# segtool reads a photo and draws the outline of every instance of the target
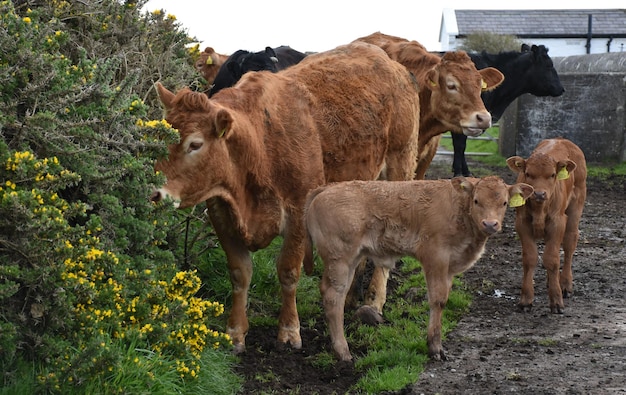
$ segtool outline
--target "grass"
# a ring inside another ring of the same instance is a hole
[[[354,324],[346,325],[346,336],[355,357],[355,369],[363,374],[353,390],[365,393],[379,393],[385,391],[398,391],[416,382],[428,359],[426,340],[429,309],[426,297],[426,286],[419,262],[405,257],[401,269],[403,273],[400,283],[388,298],[384,313],[387,324],[374,327]],[[250,296],[249,314],[250,324],[254,326],[277,326],[276,312],[280,309],[280,298],[274,297],[280,292],[275,265],[282,241],[279,237],[270,246],[253,254],[254,268]],[[313,276],[302,275],[298,287],[297,296],[300,319],[302,327],[315,327],[319,320],[324,319],[319,288],[323,265],[318,259]],[[461,275],[456,278],[445,310],[442,325],[443,337],[454,328],[458,320],[468,309],[471,302],[471,295],[465,291]],[[506,167],[506,159],[498,153],[498,127],[492,127],[485,132],[494,140],[467,140],[467,152],[486,152],[492,155],[472,157],[476,160],[494,166]],[[228,285],[228,275],[223,264],[222,268],[201,267],[206,289],[224,289],[224,280]],[[591,177],[609,178],[613,175],[626,175],[626,162],[612,167],[588,166],[588,172]],[[311,364],[322,370],[331,369],[337,361],[331,352],[323,352],[311,358]],[[451,138],[442,138],[440,145],[449,150],[453,150]],[[230,293],[222,296],[227,309],[230,301]],[[550,338],[539,343],[545,347],[553,344]],[[506,380],[518,380],[514,371],[507,376]],[[492,288],[493,284],[485,282],[482,287]],[[272,374],[259,379],[272,380]],[[358,355],[353,350],[367,350]],[[411,301],[406,297],[408,293],[412,294]]]

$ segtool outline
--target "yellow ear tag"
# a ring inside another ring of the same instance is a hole
[[[481,80],[481,86],[482,90],[486,90],[487,88],[487,83],[483,80]]]
[[[431,80],[429,80],[429,81],[432,87],[433,85],[433,87],[437,86],[437,83]]]
[[[517,207],[521,206],[525,204],[525,202],[521,194],[520,193],[516,193],[510,198],[509,203],[509,207]]]
[[[561,180],[568,179],[569,177],[569,172],[568,172],[566,167],[563,167],[557,174],[557,180]]]
[[[219,136],[220,138],[223,137],[227,130],[227,128],[223,128],[219,134],[218,138]]]
[[[212,65],[213,64],[213,60],[212,57],[209,56],[206,61],[207,66],[208,65]]]

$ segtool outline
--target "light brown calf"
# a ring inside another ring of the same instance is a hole
[[[419,84],[420,106],[420,127],[418,145],[417,166],[415,179],[423,179],[436,151],[441,135],[447,131],[475,136],[491,126],[491,115],[486,109],[481,98],[481,92],[494,89],[505,79],[501,72],[494,68],[477,69],[467,54],[462,51],[445,53],[442,57],[429,52],[419,42],[377,32],[354,41],[367,42],[380,47],[394,60],[406,67],[416,78]],[[366,321],[371,321],[381,315],[386,298],[386,285],[388,278],[388,270],[382,267],[377,267],[364,297],[364,306],[359,309],[360,316]],[[356,305],[356,283],[349,295],[349,305]]]
[[[563,299],[573,292],[572,262],[579,235],[578,227],[586,198],[586,177],[587,173],[585,157],[580,148],[567,139],[548,139],[539,143],[528,159],[515,156],[507,159],[508,166],[519,175],[516,181],[527,183],[534,187],[534,193],[525,205],[518,208],[516,215],[516,228],[522,247],[523,278],[519,306],[525,311],[530,311],[533,305],[534,295],[533,277],[539,257],[536,240],[544,240],[543,264],[547,272],[547,283],[550,309],[552,313],[562,313],[564,308]],[[560,272],[560,252],[562,246],[564,254],[563,266]]]
[[[210,219],[226,255],[233,289],[233,301],[226,332],[232,337],[236,352],[244,351],[248,324],[246,309],[253,264],[249,252],[264,248],[278,235],[283,235],[283,245],[277,260],[277,269],[282,301],[279,317],[278,343],[301,348],[300,326],[296,306],[296,290],[305,250],[304,208],[307,192],[329,181],[387,178],[394,180],[411,179],[415,169],[419,119],[419,98],[415,81],[405,68],[392,60],[378,47],[363,42],[339,47],[333,50],[308,56],[302,62],[277,73],[262,71],[244,74],[235,86],[221,90],[212,97],[185,88],[175,94],[157,83],[157,90],[166,112],[166,120],[180,132],[180,142],[169,146],[169,157],[156,163],[155,168],[167,176],[167,183],[153,194],[152,199],[156,202],[168,196],[179,202],[181,208],[206,202]]]
[[[506,185],[499,177],[490,176],[482,179],[458,178],[451,180],[394,182],[382,181],[356,181],[333,184],[313,190],[307,198],[306,223],[310,239],[324,263],[324,271],[320,286],[333,349],[341,360],[347,361],[352,359],[343,331],[345,298],[357,267],[363,258],[369,258],[378,266],[392,268],[396,260],[404,256],[411,256],[420,260],[425,274],[430,312],[427,341],[430,356],[434,359],[446,359],[441,343],[441,323],[442,311],[446,304],[454,276],[470,268],[481,257],[488,237],[501,230],[502,222],[509,201],[514,195],[516,204],[523,204],[523,200],[532,194],[533,188],[525,184]],[[307,245],[305,262],[312,260],[312,247]]]

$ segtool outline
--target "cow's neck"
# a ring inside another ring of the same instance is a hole
[[[504,80],[500,86],[491,92],[487,92],[482,95],[483,101],[487,109],[491,114],[494,121],[496,121],[501,117],[508,106],[516,99],[524,93],[529,93],[529,89],[528,85],[523,77],[526,69],[531,66],[526,64],[529,62],[524,58],[522,53],[514,53],[515,57],[510,54],[501,54],[491,59],[491,57],[484,59],[488,67],[493,67],[498,69],[505,76]]]

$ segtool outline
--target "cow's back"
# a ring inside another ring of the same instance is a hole
[[[416,83],[406,68],[390,59],[379,47],[365,43],[352,43],[326,52],[310,55],[301,62],[280,73],[304,85],[314,99],[313,113],[322,144],[327,182],[357,179],[375,179],[379,177],[394,179],[411,179],[414,172],[419,122],[419,97]],[[406,159],[397,160],[398,154]]]

